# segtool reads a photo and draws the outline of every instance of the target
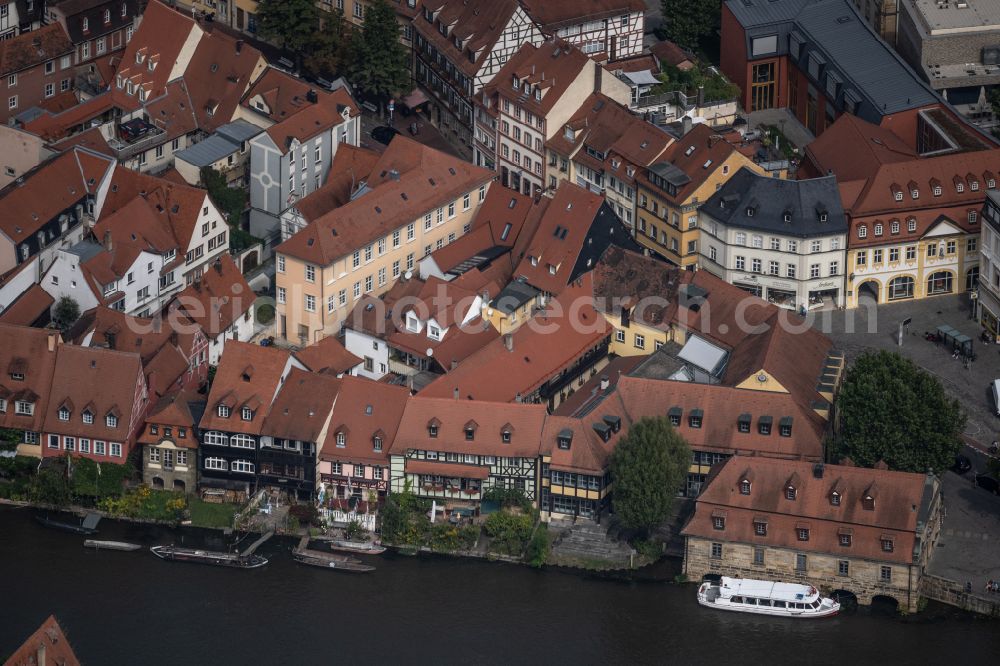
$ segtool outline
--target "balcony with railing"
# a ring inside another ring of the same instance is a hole
[[[166,141],[168,137],[163,129],[140,118],[135,118],[119,125],[117,136],[109,140],[108,144],[119,160],[126,160]]]

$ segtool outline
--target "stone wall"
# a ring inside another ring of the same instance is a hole
[[[717,559],[711,556],[712,540],[689,537],[685,546],[684,573],[692,580],[699,580],[706,574],[714,574],[809,584],[826,591],[845,590],[853,593],[861,604],[870,604],[874,596],[887,596],[897,600],[900,608],[909,612],[917,612],[920,593],[920,575],[918,567],[892,562],[875,561],[843,555],[832,555],[810,552],[803,552],[808,558],[805,572],[795,570],[797,551],[760,545],[764,550],[764,565],[753,564],[754,545],[719,541],[713,543],[722,543],[722,557]],[[891,566],[891,582],[882,582],[881,577],[881,566]],[[839,576],[839,563],[842,559],[848,561],[849,575]]]
[[[996,617],[1000,617],[1000,598],[989,599],[975,594],[982,590],[974,590],[972,594],[966,593],[962,584],[958,582],[928,574],[925,574],[922,579],[920,588],[921,594],[927,598],[985,615]]]

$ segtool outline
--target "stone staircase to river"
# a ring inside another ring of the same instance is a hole
[[[635,551],[626,543],[609,538],[607,523],[600,525],[590,520],[578,520],[577,522],[567,521],[553,521],[548,528],[556,533],[552,542],[550,561],[555,564],[597,570],[628,569]]]

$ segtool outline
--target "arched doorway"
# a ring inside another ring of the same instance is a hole
[[[910,276],[897,276],[891,280],[888,286],[888,292],[887,297],[889,301],[901,300],[906,299],[913,298],[915,282],[914,278]]]
[[[857,597],[852,591],[841,589],[837,589],[830,592],[830,597],[837,601],[841,604],[841,613],[847,613],[857,611],[858,601]]]
[[[937,271],[929,276],[927,280],[927,295],[936,295],[952,293],[954,288],[953,281],[953,273],[949,271]]]
[[[244,258],[242,264],[243,264],[242,271],[244,274],[257,267],[259,263],[259,258],[258,253],[256,250],[247,254]]]
[[[173,482],[173,490],[179,492],[186,492],[186,483],[182,480],[176,478]]]
[[[164,489],[164,480],[159,477],[152,477],[152,487],[155,489]]]
[[[871,280],[864,282],[858,287],[858,302],[860,306],[862,301],[867,301],[873,303],[879,303],[879,298],[880,286],[878,282]]]
[[[871,609],[873,613],[882,614],[894,614],[898,611],[899,603],[895,598],[887,595],[876,595],[872,597],[871,604]]]
[[[974,291],[978,285],[979,273],[979,266],[975,266],[966,271],[966,280],[965,291]]]

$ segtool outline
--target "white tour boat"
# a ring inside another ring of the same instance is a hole
[[[706,581],[700,585],[697,596],[699,604],[718,609],[784,617],[827,617],[837,614],[841,605],[831,598],[821,597],[817,588],[808,585],[739,578],[723,577],[718,581]]]

